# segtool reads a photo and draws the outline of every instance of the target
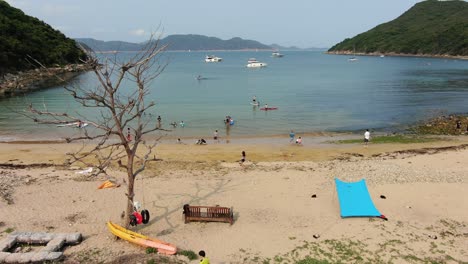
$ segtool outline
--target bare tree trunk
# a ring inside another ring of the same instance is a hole
[[[127,229],[130,225],[130,217],[132,214],[134,210],[133,198],[134,196],[134,177],[129,175],[128,178],[127,196],[128,198],[126,213],[125,226]]]

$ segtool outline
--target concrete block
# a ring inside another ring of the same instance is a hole
[[[6,252],[0,252],[0,263],[4,263],[6,258],[8,257],[6,256],[8,256],[12,253]]]
[[[1,241],[0,242],[0,250],[1,252],[5,252],[9,250],[11,248],[16,244],[16,236],[9,236]]]
[[[40,250],[43,251],[47,251],[51,252],[60,251],[60,249],[64,246],[65,242],[65,239],[61,238],[62,237],[57,237],[50,241],[49,242],[45,247]]]

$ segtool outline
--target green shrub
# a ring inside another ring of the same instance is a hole
[[[147,248],[146,249],[146,254],[150,254],[157,253],[157,249],[149,247]]]
[[[198,255],[194,252],[190,250],[181,250],[178,254],[186,256],[189,260],[194,260],[198,258]]]

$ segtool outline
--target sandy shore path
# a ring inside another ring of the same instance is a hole
[[[468,149],[464,138],[451,141],[404,145],[390,144],[372,145],[366,148],[361,145],[338,145],[328,144],[300,147],[285,145],[281,146],[228,144],[202,146],[166,144],[158,146],[157,157],[163,159],[149,168],[136,183],[137,198],[152,215],[150,223],[136,228],[138,232],[175,244],[180,248],[194,251],[205,250],[213,263],[293,263],[310,259],[347,262],[360,262],[423,263],[427,261],[454,263],[468,261]],[[121,222],[120,216],[125,207],[125,188],[97,190],[97,186],[106,179],[102,176],[92,178],[76,174],[74,170],[60,166],[66,158],[63,154],[81,146],[62,144],[0,144],[0,186],[3,196],[0,200],[0,240],[10,231],[81,232],[85,238],[81,245],[65,248],[66,262],[79,263],[115,262],[120,263],[142,263],[157,256],[144,254],[143,249],[122,241],[115,241],[105,225],[108,220]],[[371,196],[376,206],[389,220],[366,218],[340,219],[339,205],[333,180],[335,176],[348,182],[366,178]],[[187,203],[197,205],[220,205],[234,208],[236,222],[231,226],[226,223],[184,223],[182,216],[182,205]],[[189,261],[185,256],[170,257],[169,262],[196,263],[200,260]],[[247,152],[248,163],[242,168],[237,162],[243,149]],[[122,181],[124,173],[116,171],[111,174],[117,181]]]

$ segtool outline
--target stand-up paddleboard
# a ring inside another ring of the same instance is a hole
[[[267,108],[263,107],[259,109],[265,111],[273,110],[277,110],[279,108],[277,107],[269,107]]]
[[[78,127],[79,122],[72,122],[74,123],[60,124],[56,126],[59,127],[68,127],[83,128],[89,125],[89,124],[84,122],[79,126]]]

